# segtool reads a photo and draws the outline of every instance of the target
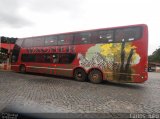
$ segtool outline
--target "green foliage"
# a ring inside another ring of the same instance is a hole
[[[152,55],[148,56],[148,57],[149,62],[155,62],[160,63],[160,48],[157,48],[159,49],[155,49],[157,50],[153,52]]]
[[[0,36],[1,43],[8,43],[15,44],[15,43],[17,39],[18,38],[11,38],[13,37],[10,38],[2,36],[1,38]]]
[[[4,62],[5,60],[6,62],[8,50],[6,49],[0,48],[0,63]]]

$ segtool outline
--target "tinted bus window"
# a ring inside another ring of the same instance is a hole
[[[40,63],[51,63],[51,54],[35,54],[35,62]]]
[[[62,64],[68,64],[72,63],[75,57],[75,54],[59,54],[59,63]]]
[[[72,63],[75,58],[76,55],[74,54],[63,54],[57,53],[59,54],[55,53],[57,54],[22,54],[21,60],[23,61],[21,62],[29,62],[44,63],[49,63],[64,64],[68,64]]]
[[[40,46],[44,46],[44,37],[39,37],[37,38],[33,38],[33,46],[35,47]]]
[[[92,32],[91,33],[91,43],[100,43],[100,40],[98,40],[99,38],[98,32],[94,31]]]
[[[28,39],[24,39],[24,41],[22,45],[24,47],[32,47],[33,46],[33,42],[32,38],[26,38]]]
[[[81,33],[75,34],[74,44],[87,44],[92,43],[90,41],[91,37],[91,33],[83,32],[85,33]]]
[[[40,54],[36,54],[35,57],[35,62],[39,63],[43,63],[44,61],[44,55]]]
[[[73,43],[73,35],[62,35],[58,36],[58,45],[68,45]]]
[[[76,55],[74,54],[52,54],[52,55],[51,59],[52,63],[63,64],[68,64],[72,63],[75,58]]]
[[[34,62],[35,60],[35,55],[33,54],[22,54],[21,60],[23,61],[21,62]]]
[[[22,57],[22,61],[25,62],[30,62],[43,63],[51,63],[51,54],[23,54]]]
[[[54,63],[59,63],[59,55],[57,54],[52,54],[51,57],[51,62]]]
[[[142,36],[142,28],[140,27],[130,27],[130,28],[116,29],[115,32],[115,40],[116,42],[131,41],[138,39]]]
[[[51,54],[44,54],[44,62],[47,63],[51,63]]]
[[[106,43],[113,42],[113,37],[114,33],[113,35],[113,30],[106,30],[104,31],[99,31],[98,38],[99,36],[99,38],[97,42],[100,43],[98,42],[102,43]]]
[[[53,46],[57,45],[57,36],[46,36],[45,39],[45,46]]]
[[[91,34],[91,42],[94,43],[107,43],[114,42],[114,31],[112,30],[104,30],[102,31],[95,31],[91,32],[92,36]]]

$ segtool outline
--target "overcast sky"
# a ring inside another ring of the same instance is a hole
[[[40,35],[51,34],[63,32],[67,32],[74,31],[91,29],[100,28],[119,26],[135,24],[147,24],[149,28],[149,55],[156,49],[160,47],[160,5],[159,0],[0,0],[0,36],[17,37],[24,37]]]

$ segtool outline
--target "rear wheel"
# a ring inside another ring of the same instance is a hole
[[[20,69],[20,73],[25,73],[26,71],[26,67],[23,65],[21,65],[19,71]]]
[[[98,69],[94,69],[90,71],[88,77],[90,81],[90,82],[95,83],[97,84],[102,82],[103,79],[101,71],[97,70]]]
[[[87,76],[84,70],[79,68],[80,69],[76,69],[74,72],[74,79],[78,81],[85,81]]]

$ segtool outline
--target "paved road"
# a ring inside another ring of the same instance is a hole
[[[68,79],[60,77],[47,76],[35,74],[23,74],[11,72],[0,71],[0,110],[4,109],[8,105],[12,105],[14,104],[19,105],[23,108],[24,107],[33,107],[32,109],[24,110],[30,112],[30,111],[35,112],[67,112],[84,113],[82,112],[89,113],[115,113],[119,112],[136,113],[160,113],[160,73],[149,73],[149,80],[142,84],[117,84],[105,82],[102,84],[94,84],[87,82],[77,82],[72,79]]]

